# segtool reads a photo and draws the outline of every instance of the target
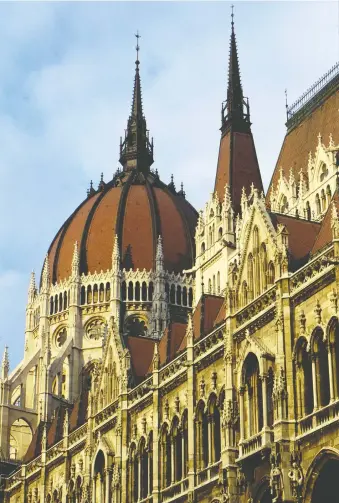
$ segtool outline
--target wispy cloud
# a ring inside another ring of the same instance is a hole
[[[155,141],[156,166],[165,182],[173,172],[177,185],[183,180],[188,198],[198,209],[203,205],[213,187],[219,137],[220,103],[225,98],[230,24],[230,4],[222,2],[78,3],[0,3],[0,172],[1,178],[0,215],[0,283],[1,291],[0,314],[2,321],[0,347],[9,343],[13,365],[23,353],[25,302],[30,270],[35,267],[38,275],[47,249],[59,227],[84,197],[90,178],[98,182],[102,170],[109,179],[118,166],[118,144],[129,114],[134,72],[134,33],[137,28],[141,34],[141,69],[145,114]],[[267,187],[284,135],[284,90],[287,86],[290,101],[296,98],[335,62],[338,56],[337,5],[333,2],[236,2],[236,29],[244,92],[250,99],[254,135],[264,180]]]

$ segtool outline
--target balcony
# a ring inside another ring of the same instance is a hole
[[[302,437],[311,433],[317,430],[333,423],[337,421],[339,417],[339,402],[338,400],[316,411],[301,419],[300,420],[298,426],[298,438]]]
[[[185,478],[180,481],[172,484],[166,488],[161,491],[161,501],[163,502],[167,502],[174,501],[178,496],[182,496],[188,492],[188,478]]]
[[[208,466],[197,473],[197,484],[198,486],[208,482],[216,480],[219,476],[219,472],[220,460]]]
[[[244,458],[255,454],[259,452],[264,449],[270,448],[274,438],[272,430],[268,429],[260,432],[254,435],[247,439],[245,439],[239,442],[239,456],[238,461]]]

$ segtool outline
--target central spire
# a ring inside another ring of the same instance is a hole
[[[233,7],[232,5],[231,24],[230,51],[229,56],[228,83],[227,94],[227,100],[222,105],[222,125],[221,130],[223,134],[232,126],[233,130],[237,130],[240,132],[248,131],[250,124],[250,119],[248,99],[244,99],[240,75],[239,63],[235,33],[234,28],[234,16]]]
[[[129,171],[133,169],[144,172],[148,172],[150,167],[153,163],[153,139],[149,141],[149,132],[147,128],[146,120],[143,113],[140,75],[139,68],[140,63],[139,58],[139,49],[140,51],[139,40],[140,36],[137,31],[136,37],[137,41],[136,50],[136,62],[132,106],[131,114],[128,120],[127,127],[124,140],[120,139],[120,158],[119,160],[123,167],[124,171]]]

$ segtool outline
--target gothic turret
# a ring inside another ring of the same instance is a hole
[[[232,12],[228,84],[226,101],[222,104],[221,125],[221,136],[216,177],[214,190],[222,203],[225,192],[225,185],[229,184],[233,207],[236,213],[240,211],[241,192],[243,187],[249,192],[252,184],[262,193],[263,187],[252,134],[248,98],[244,99],[240,75],[238,55],[234,27],[234,16]]]
[[[124,171],[129,171],[133,169],[147,173],[150,167],[153,163],[153,139],[149,141],[149,132],[147,128],[146,120],[143,113],[142,104],[141,86],[139,68],[139,40],[140,36],[137,33],[137,44],[136,48],[137,52],[133,97],[131,113],[128,122],[124,140],[120,139],[120,158],[119,160],[123,167]]]

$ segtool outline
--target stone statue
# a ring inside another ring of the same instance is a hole
[[[288,478],[289,476],[292,495],[296,502],[300,503],[302,499],[302,493],[303,489],[304,479],[303,471],[300,464],[301,463],[300,454],[293,452],[291,456],[291,468],[288,473]]]
[[[272,498],[272,503],[277,503],[281,501],[282,493],[282,482],[281,478],[282,476],[281,471],[279,467],[280,457],[279,455],[275,456],[272,454],[271,459],[270,485]]]

